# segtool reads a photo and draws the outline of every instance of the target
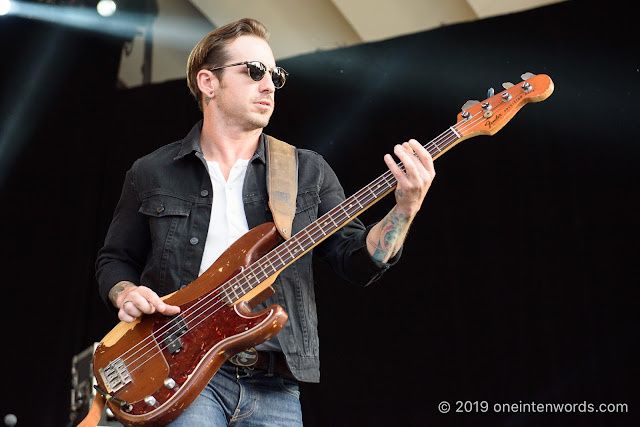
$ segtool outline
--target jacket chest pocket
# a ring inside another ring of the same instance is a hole
[[[309,224],[317,219],[318,210],[318,206],[320,203],[319,195],[316,189],[311,189],[313,190],[301,191],[297,194],[296,201],[296,213],[294,218],[292,230],[294,234],[296,233]]]
[[[188,228],[188,221],[191,211],[193,203],[189,201],[166,195],[152,195],[143,199],[138,211],[148,217],[151,238],[152,240],[152,256],[168,252],[174,252],[179,250],[178,243],[185,240],[178,237],[187,234]]]

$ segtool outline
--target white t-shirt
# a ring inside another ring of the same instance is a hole
[[[249,159],[238,159],[232,168],[226,182],[217,162],[207,161],[209,173],[213,188],[213,202],[210,221],[201,264],[199,274],[203,274],[225,250],[240,237],[248,231],[248,225],[245,214],[242,193],[243,185]]]
[[[213,203],[207,238],[205,244],[203,258],[200,266],[199,275],[205,272],[229,246],[248,231],[248,225],[245,214],[242,193],[244,181],[249,160],[238,159],[231,170],[228,179],[225,181],[217,162],[207,161],[210,176],[213,188]],[[259,351],[282,351],[277,335],[269,340],[256,346]]]

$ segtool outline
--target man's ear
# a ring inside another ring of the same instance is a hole
[[[211,71],[207,70],[200,70],[197,75],[197,83],[198,87],[205,98],[214,98],[217,89],[219,84],[219,80]]]

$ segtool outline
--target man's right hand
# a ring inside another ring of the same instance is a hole
[[[110,301],[119,309],[118,316],[121,321],[128,322],[133,322],[143,314],[151,314],[158,312],[169,316],[174,315],[180,312],[180,307],[166,304],[162,300],[154,291],[144,286],[139,286],[127,281],[123,281],[114,285],[109,294]]]

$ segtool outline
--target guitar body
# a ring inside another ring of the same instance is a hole
[[[166,303],[180,306],[182,312],[172,318],[158,313],[146,315],[132,323],[121,322],[102,340],[94,355],[94,372],[99,388],[116,399],[108,399],[108,404],[118,419],[127,426],[165,424],[176,418],[199,394],[224,362],[236,353],[264,342],[279,332],[287,321],[287,313],[279,306],[275,305],[254,314],[250,311],[275,292],[271,286],[278,274],[272,275],[251,293],[231,305],[217,294],[219,288],[257,259],[273,248],[281,241],[273,224],[269,223],[255,228],[238,240],[201,276],[188,286],[164,298]]]

